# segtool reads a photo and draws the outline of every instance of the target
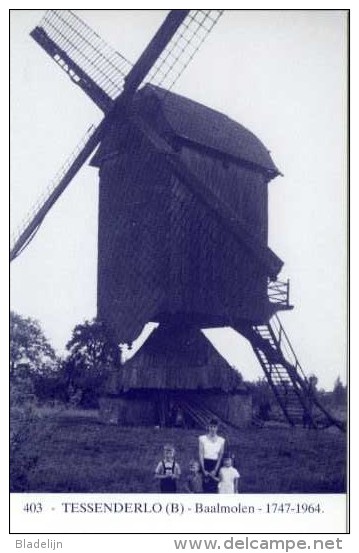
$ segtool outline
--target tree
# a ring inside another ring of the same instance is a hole
[[[24,317],[12,311],[10,317],[10,451],[10,485],[11,491],[27,491],[29,486],[29,480],[31,473],[35,468],[38,460],[38,453],[34,444],[34,439],[38,432],[35,428],[39,418],[34,405],[34,400],[39,389],[44,389],[44,382],[58,374],[59,362],[52,347],[46,338],[38,321]]]
[[[54,350],[45,336],[38,321],[30,318],[26,318],[14,312],[10,312],[10,372],[14,377],[19,371],[35,374],[43,374],[58,369],[58,360]]]
[[[332,395],[335,403],[338,404],[345,404],[346,400],[347,392],[346,388],[341,381],[340,377],[338,376],[334,384]]]
[[[258,378],[256,382],[248,382],[247,385],[252,393],[253,407],[259,418],[263,420],[270,420],[271,414],[273,408],[274,398],[273,393],[268,382],[266,378]]]
[[[67,377],[68,385],[75,393],[80,391],[81,395],[80,404],[85,407],[96,407],[98,398],[110,369],[119,364],[120,360],[120,352],[113,336],[103,323],[96,318],[91,321],[87,321],[76,326],[73,331],[72,336],[66,347],[69,353],[65,363],[65,370]]]
[[[314,392],[317,391],[318,382],[318,378],[314,374],[310,374],[308,378],[308,381],[311,387]]]
[[[57,378],[60,364],[54,350],[45,336],[38,321],[30,318],[26,318],[14,312],[10,312],[10,381],[13,394],[12,397],[17,399],[20,403],[26,399],[32,400],[37,394],[37,391],[42,390],[45,384],[45,380],[52,378]]]

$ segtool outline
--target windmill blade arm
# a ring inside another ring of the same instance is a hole
[[[130,72],[125,79],[125,86],[124,90],[125,94],[133,95],[144,79],[154,66],[173,38],[178,30],[182,26],[190,11],[191,10],[171,10],[161,26],[144,51]]]
[[[31,33],[32,38],[42,47],[86,94],[106,113],[111,107],[112,102],[124,92],[126,97],[130,99],[139,86],[149,83],[170,89],[185,69],[222,14],[224,10],[172,10],[134,66],[120,54],[108,45],[85,23],[69,10],[48,10],[39,24]]]
[[[170,90],[182,74],[222,15],[224,10],[187,10],[188,13],[181,25],[173,35],[166,47],[158,58],[145,79],[142,84],[151,84],[162,87]]]
[[[10,251],[10,261],[14,260],[25,248],[34,236],[43,220],[48,212],[58,199],[71,181],[99,143],[104,129],[104,120],[97,128],[91,127],[63,166],[55,177],[43,196],[24,222],[13,239]]]
[[[81,88],[96,104],[104,113],[112,106],[112,100],[108,94],[87,74],[81,68],[74,60],[69,57],[66,52],[57,45],[46,33],[42,27],[36,27],[30,34],[31,36],[59,66],[63,70],[66,72],[73,82]]]
[[[104,41],[85,23],[77,16],[69,10],[48,10],[38,25],[30,34],[35,41],[43,48],[70,77],[103,111],[107,111],[116,97],[122,92],[126,75],[130,72],[132,65],[126,58],[116,51]]]

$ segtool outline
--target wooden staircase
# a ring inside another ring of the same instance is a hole
[[[317,397],[313,383],[306,377],[282,324],[276,314],[267,324],[254,325],[246,329],[243,333],[250,342],[276,398],[284,417],[292,426],[301,425],[312,428],[321,428],[333,425],[345,431],[345,424],[335,418],[322,406]]]

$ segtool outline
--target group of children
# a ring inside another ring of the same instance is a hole
[[[238,493],[238,483],[240,475],[237,470],[233,465],[233,456],[228,453],[224,453],[222,460],[222,464],[217,473],[209,473],[202,470],[199,462],[193,458],[190,462],[188,475],[186,476],[185,489],[187,493],[206,493],[206,485],[208,478],[212,479],[212,490],[220,493],[229,494]],[[169,444],[164,445],[163,458],[158,464],[155,471],[155,478],[159,480],[161,493],[177,493],[177,483],[181,475],[181,469],[175,458],[175,450],[174,446]]]

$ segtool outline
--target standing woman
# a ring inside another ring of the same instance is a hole
[[[215,419],[211,419],[209,423],[207,434],[199,437],[199,459],[203,477],[203,493],[218,493],[218,479],[217,475],[220,467],[224,452],[225,443],[225,439],[217,434],[218,430],[218,421]]]

